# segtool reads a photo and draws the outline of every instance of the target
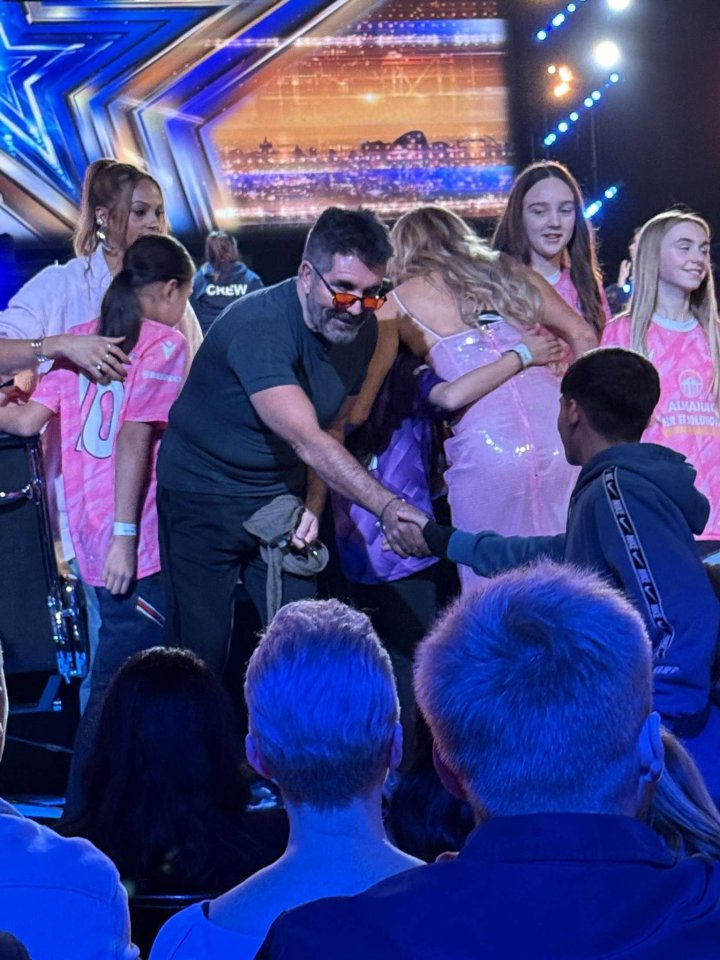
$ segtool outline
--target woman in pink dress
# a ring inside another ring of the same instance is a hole
[[[671,210],[653,217],[639,231],[634,265],[634,285],[629,312],[619,316],[608,325],[603,334],[603,345],[634,349],[648,357],[659,371],[661,388],[660,400],[642,440],[663,444],[685,455],[697,472],[697,487],[711,500],[710,518],[700,539],[702,554],[713,553],[720,545],[720,324],[710,261],[710,231],[707,223],[695,214]]]
[[[565,166],[552,160],[531,164],[521,172],[514,182],[506,208],[496,228],[492,241],[492,247],[529,266],[547,280],[561,297],[589,323],[598,336],[611,315],[602,284],[602,277],[597,258],[594,233],[584,214],[584,200],[577,181]]]
[[[454,526],[473,531],[492,528],[506,534],[553,534],[563,531],[575,470],[566,463],[556,425],[560,382],[548,366],[538,366],[526,339],[538,334],[541,326],[566,342],[575,356],[597,345],[592,330],[540,277],[503,254],[490,250],[461,218],[439,206],[424,206],[400,218],[391,234],[394,247],[393,275],[400,283],[377,316],[381,322],[381,346],[371,371],[370,386],[396,347],[399,337],[426,359],[438,377],[453,384],[474,382],[474,402],[469,405],[466,390],[434,389],[429,398],[446,409],[458,410],[445,449],[449,466],[445,476]],[[476,579],[470,569],[462,571],[464,587]]]

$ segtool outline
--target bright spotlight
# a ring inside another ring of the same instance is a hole
[[[616,12],[620,12],[628,8],[632,0],[607,0],[610,9]]]
[[[610,69],[617,65],[621,56],[620,50],[615,42],[608,40],[604,40],[597,44],[594,51],[594,57],[599,66],[605,69]]]

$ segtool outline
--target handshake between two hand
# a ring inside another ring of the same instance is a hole
[[[388,547],[402,557],[410,556],[419,557],[429,556],[431,552],[425,542],[422,531],[431,518],[422,511],[412,505],[397,498],[388,504],[383,514],[382,523],[382,528]]]

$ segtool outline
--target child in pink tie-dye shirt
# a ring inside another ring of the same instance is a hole
[[[720,391],[720,326],[710,262],[710,234],[708,224],[696,215],[670,209],[645,223],[638,236],[634,268],[635,279],[629,313],[619,316],[604,331],[602,345],[627,347],[642,353],[652,361],[660,376],[661,395],[652,420],[642,440],[663,444],[684,454],[697,471],[697,487],[708,497],[711,507],[710,519],[700,537],[702,554],[713,553],[720,544],[720,419],[718,402]]]
[[[125,381],[97,383],[64,361],[45,376],[30,402],[22,406],[11,404],[0,409],[0,430],[27,436],[40,431],[54,414],[60,416],[61,460],[70,529],[82,579],[97,589],[101,615],[100,638],[92,669],[90,698],[79,728],[70,780],[77,788],[86,750],[91,742],[105,690],[115,670],[133,653],[162,642],[161,624],[164,607],[157,529],[155,462],[162,433],[182,382],[187,349],[186,339],[176,328],[183,315],[191,289],[194,266],[185,248],[170,237],[155,235],[140,238],[124,253],[123,268],[114,278],[103,300],[100,319],[75,326],[72,333],[124,337],[120,345],[131,361]],[[98,373],[104,374],[103,361],[97,364]]]

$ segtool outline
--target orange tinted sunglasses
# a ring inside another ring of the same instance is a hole
[[[332,305],[335,310],[340,311],[344,311],[360,300],[363,310],[373,311],[379,309],[386,301],[387,297],[383,295],[365,295],[359,296],[346,291],[335,291],[326,280],[320,271],[315,265],[308,261],[321,280],[332,297]]]

